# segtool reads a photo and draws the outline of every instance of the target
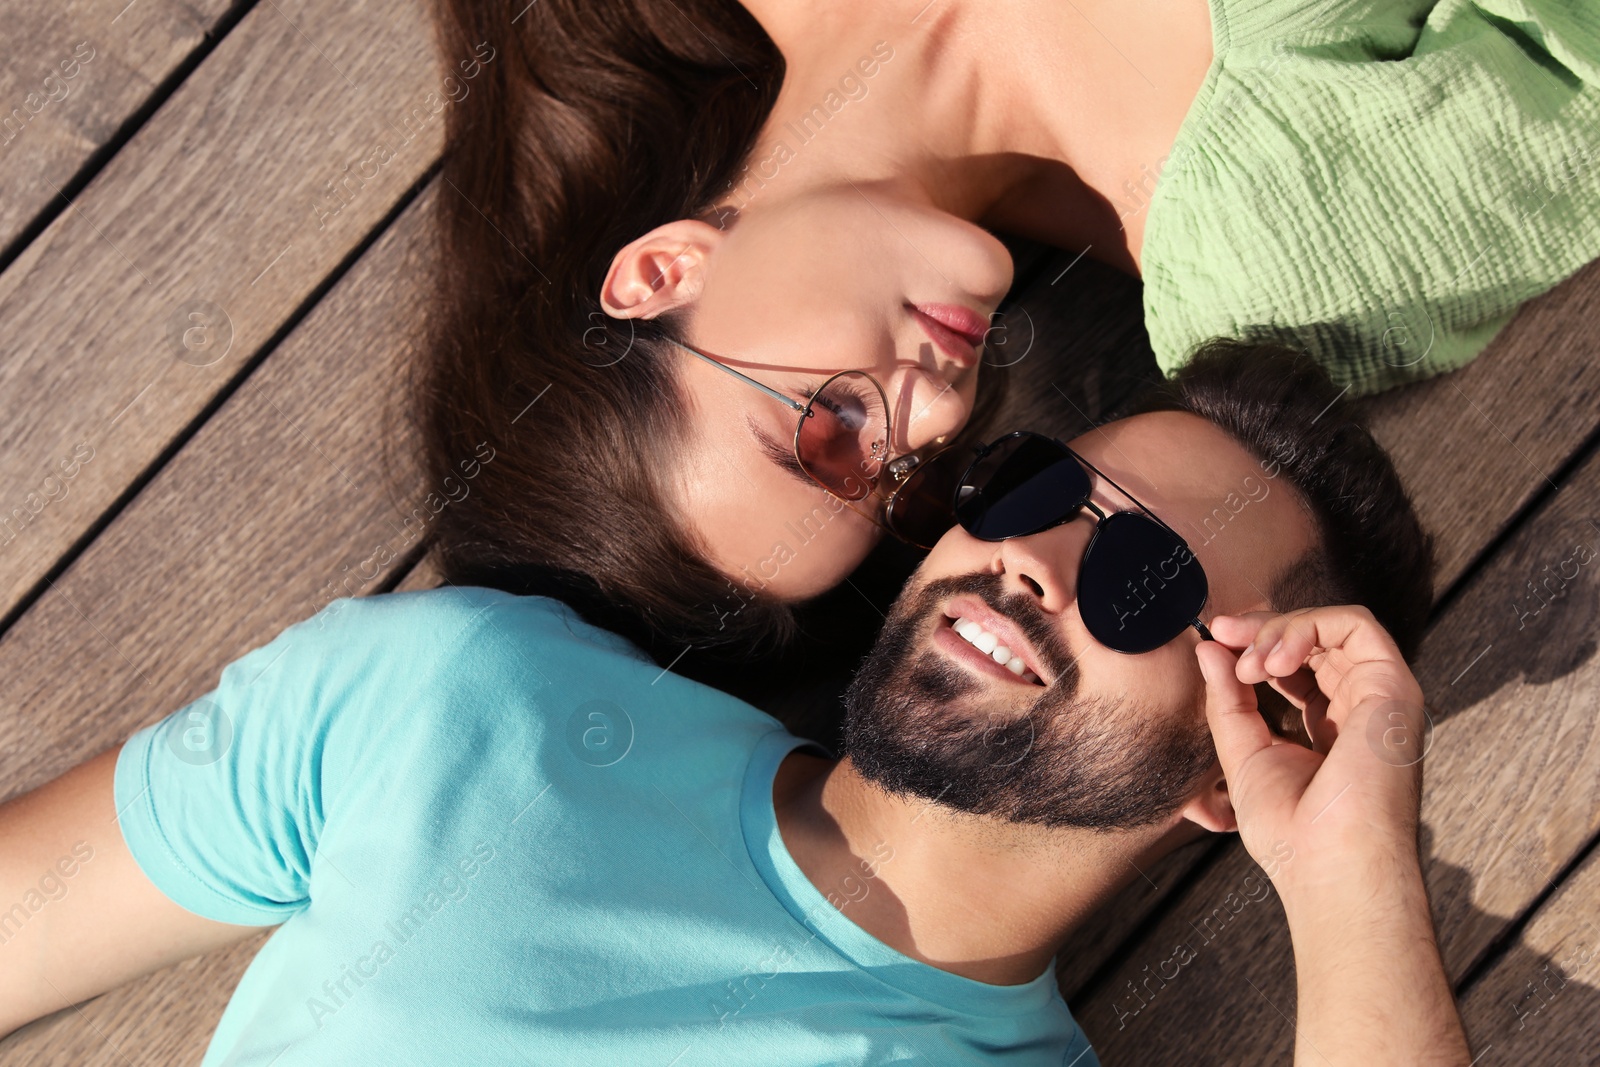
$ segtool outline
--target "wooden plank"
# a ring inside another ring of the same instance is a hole
[[[0,641],[0,777],[8,794],[32,788],[213,688],[223,666],[338,596],[381,588],[427,531],[421,519],[406,527],[409,508],[426,491],[400,467],[385,469],[384,454],[403,455],[406,439],[393,438],[402,422],[387,418],[432,263],[426,223],[432,189],[421,196],[329,295]],[[64,1064],[196,1063],[243,968],[263,938],[172,968],[32,1024],[0,1044],[0,1062]]]
[[[395,591],[406,591],[435,588],[443,583],[444,579],[439,567],[436,553],[429,550],[395,587]]]
[[[215,30],[232,4],[227,0],[141,0],[131,4],[123,0],[43,4],[12,0],[0,5],[0,23],[6,27],[8,61],[0,70],[0,250],[10,245],[87,162]]]
[[[1375,433],[1394,456],[1426,525],[1439,536],[1439,590],[1460,577],[1473,559],[1535,495],[1549,487],[1551,479],[1600,418],[1600,261],[1596,260],[1553,290],[1526,304],[1485,353],[1460,371],[1370,398]]]
[[[1436,534],[1440,567],[1435,591],[1442,595],[1545,482],[1596,423],[1594,398],[1600,393],[1600,265],[1595,262],[1551,292],[1525,306],[1487,352],[1462,371],[1368,399],[1375,434],[1393,454],[1426,526]],[[1154,870],[1146,871],[1064,946],[1058,967],[1059,984],[1070,1002],[1195,866],[1213,853],[1204,843],[1177,852]]]
[[[0,616],[11,610],[214,398],[429,167],[438,153],[445,102],[421,0],[390,4],[279,0],[254,8],[45,232],[0,277],[0,319],[8,328],[0,377]],[[327,192],[334,181],[346,182],[343,202]],[[380,167],[380,144],[392,149]]]
[[[1592,1064],[1596,1062],[1596,1019],[1600,1014],[1600,853],[1591,853],[1540,909],[1493,966],[1459,1000],[1468,1035],[1481,1067],[1521,1064]]]
[[[1423,807],[1425,870],[1445,967],[1457,982],[1600,829],[1600,651],[1595,638],[1600,618],[1600,453],[1594,453],[1471,581],[1426,637],[1417,669],[1437,725],[1426,759]],[[1173,909],[1133,944],[1107,983],[1073,1007],[1104,1060],[1198,1063],[1286,1062],[1293,1045],[1294,974],[1288,933],[1276,894],[1254,890],[1262,875],[1234,839],[1221,860],[1175,900]],[[1170,964],[1181,942],[1197,954],[1193,961]],[[1541,600],[1529,587],[1551,581]],[[1593,354],[1569,349],[1571,357],[1593,359]]]

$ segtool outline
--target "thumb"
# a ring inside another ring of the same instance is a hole
[[[1251,755],[1272,745],[1272,736],[1258,710],[1253,688],[1238,680],[1236,672],[1238,657],[1225,647],[1214,641],[1202,641],[1196,647],[1196,654],[1206,686],[1205,699],[1206,714],[1224,777],[1232,782],[1237,771]]]

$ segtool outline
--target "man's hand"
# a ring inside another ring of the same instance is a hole
[[[1216,641],[1200,643],[1195,651],[1207,686],[1207,714],[1244,845],[1253,856],[1266,856],[1279,841],[1288,843],[1296,860],[1273,871],[1280,893],[1292,894],[1297,884],[1348,878],[1351,862],[1379,865],[1417,861],[1417,828],[1420,805],[1421,750],[1426,724],[1421,690],[1393,641],[1364,607],[1344,606],[1215,618],[1209,626]],[[1304,714],[1314,751],[1272,734],[1258,712],[1252,684],[1270,683]]]
[[[1294,947],[1297,984],[1296,1064],[1332,1067],[1393,1063],[1466,1067],[1471,1055],[1437,947],[1417,849],[1424,713],[1420,688],[1389,636],[1362,607],[1333,607],[1215,618],[1209,626],[1216,641],[1201,643],[1195,651],[1207,685],[1207,714],[1242,839],[1253,856],[1264,856],[1281,841],[1293,847],[1289,861],[1268,868],[1283,901]],[[1252,684],[1266,681],[1303,711],[1313,750],[1271,734],[1257,710]]]

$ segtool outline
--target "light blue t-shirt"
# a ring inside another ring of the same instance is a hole
[[[221,922],[278,926],[245,972],[211,1039],[202,1067],[297,1067],[333,1064],[791,1065],[908,1062],[1098,1067],[1098,1060],[1056,989],[1053,966],[1027,985],[995,986],[949,973],[898,953],[849,920],[849,904],[876,890],[872,863],[893,863],[891,842],[852,881],[825,895],[793,863],[776,828],[771,787],[780,760],[807,743],[746,702],[659,669],[626,639],[588,625],[559,602],[469,586],[338,600],[225,667],[215,690],[131,736],[117,759],[114,790],[122,832],[140,868],[163,893],[188,910]]]

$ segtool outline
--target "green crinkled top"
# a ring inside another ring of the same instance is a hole
[[[1170,374],[1200,342],[1217,335],[1285,343],[1308,351],[1356,395],[1460,367],[1481,351],[1524,301],[1552,287],[1600,254],[1600,4],[1544,0],[1434,3],[1343,0],[1298,5],[1278,0],[1211,0],[1215,59],[1158,175],[1142,250],[1146,323],[1159,364]],[[1143,208],[1135,191],[1123,211]]]

